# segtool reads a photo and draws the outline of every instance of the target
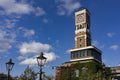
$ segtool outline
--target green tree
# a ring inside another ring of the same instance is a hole
[[[52,75],[45,75],[44,73],[43,78],[43,80],[54,80],[56,78]]]
[[[24,72],[20,77],[20,80],[36,80],[37,77],[36,76],[35,72],[32,70],[34,69],[28,66],[27,67]]]

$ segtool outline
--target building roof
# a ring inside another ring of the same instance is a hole
[[[89,14],[90,16],[91,14],[87,8],[86,7],[82,7],[78,9],[74,12],[77,12],[85,9]]]

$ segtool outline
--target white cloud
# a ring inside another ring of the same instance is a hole
[[[99,42],[97,40],[93,40],[92,45],[97,46],[98,46]]]
[[[23,60],[27,58],[26,56],[18,56],[17,59],[19,60]]]
[[[46,13],[43,9],[43,8],[38,7],[36,8],[35,8],[34,12],[36,16],[41,16],[46,14]]]
[[[0,26],[0,52],[6,52],[13,47],[12,46],[12,45],[15,41],[16,35],[14,29],[13,31],[14,28],[12,27],[14,27],[16,22],[18,21],[14,19],[13,20],[5,19],[1,21]],[[12,28],[13,28],[13,29],[12,30]]]
[[[112,32],[111,33],[107,33],[107,36],[111,38],[116,34]]]
[[[23,27],[20,27],[18,30],[22,32],[23,32],[23,36],[25,37],[29,37],[35,35],[35,31],[32,29],[30,30]]]
[[[67,50],[66,53],[70,53],[70,50]]]
[[[6,14],[10,14],[14,13],[19,14],[27,14],[31,12],[33,8],[31,5],[24,3],[16,2],[16,0],[0,0],[0,7],[3,8]]]
[[[11,29],[14,27],[15,27],[15,25],[18,20],[17,19],[13,19],[9,20],[10,19],[5,19],[4,22],[4,24],[5,22],[4,27]]]
[[[32,58],[34,57],[30,58],[27,58],[21,62],[20,63],[20,64],[25,65],[33,65],[37,64],[37,62],[36,58]]]
[[[24,34],[24,36],[30,36],[35,34],[35,31],[33,30],[26,30]]]
[[[19,39],[22,38],[26,37],[28,38],[34,35],[35,35],[35,31],[32,29],[30,30],[23,27],[21,28],[20,26],[20,28],[17,26],[16,25],[19,20],[20,17],[25,14],[30,14],[32,13],[36,15],[37,13],[38,15],[36,16],[41,16],[45,14],[45,12],[42,8],[38,7],[37,8],[32,5],[31,3],[27,2],[24,0],[20,1],[16,0],[0,0],[0,16],[2,16],[2,21],[0,21],[0,52],[6,52],[10,49],[12,49],[13,44],[15,47],[14,43],[18,44],[17,43],[16,39],[17,41],[18,37]],[[19,35],[20,34],[22,35]]]
[[[14,42],[13,38],[13,35],[10,34],[5,31],[0,30],[0,52],[4,52],[11,48],[12,46],[10,45]]]
[[[56,0],[57,3],[60,2],[58,3],[62,3],[61,4],[57,6],[58,10],[57,14],[58,13],[60,15],[67,15],[65,14],[69,15],[74,11],[79,8],[81,7],[79,6],[81,6],[79,2],[75,0]]]
[[[109,47],[111,48],[109,49],[116,50],[120,47],[117,45],[113,45]]]
[[[35,31],[33,29],[29,30],[23,27],[18,27],[17,28],[16,23],[18,20],[14,19],[10,20],[9,19],[5,19],[0,25],[0,52],[5,52],[12,48],[12,47],[14,44],[15,42],[17,44],[16,40],[18,39],[16,38],[22,38],[27,37],[28,38],[34,35],[35,35]],[[19,35],[20,34],[22,35]]]
[[[33,13],[38,16],[41,16],[45,14],[45,12],[42,8],[38,7],[37,8],[33,7],[33,5],[28,3],[28,2],[23,1],[19,2],[21,1],[17,2],[17,0],[0,0],[0,6],[1,10],[0,13],[1,15],[5,14],[8,15],[15,14],[20,15]]]
[[[0,29],[1,31],[0,32],[3,31],[5,32],[5,36],[10,35],[11,35],[12,32],[12,36],[13,34],[16,30],[13,32],[12,30],[16,29],[15,26],[16,28],[16,24],[18,20],[16,19],[10,19],[3,17],[3,20],[0,21]]]
[[[48,52],[52,47],[51,46],[47,44],[43,44],[39,42],[33,42],[35,41],[27,43],[26,42],[22,43],[19,48],[19,52],[23,55],[35,53],[36,54],[42,52]]]
[[[40,55],[36,55],[33,57],[27,58],[20,62],[20,64],[25,65],[33,65],[37,64],[37,62],[36,57]],[[58,56],[54,54],[56,53],[51,52],[49,53],[44,53],[44,55],[47,59],[46,63],[52,62],[53,61],[57,59],[58,57]]]
[[[0,40],[0,52],[4,52],[11,48],[12,46],[11,47],[11,42],[8,40]]]
[[[1,30],[0,31],[0,39],[4,39],[4,38],[6,34],[6,32]]]
[[[60,58],[53,52],[48,52],[50,53],[45,53],[44,57],[45,56],[47,58],[47,62],[51,62],[57,59],[58,58]]]
[[[33,65],[37,64],[36,59],[37,55],[38,57],[40,53],[43,52],[44,52],[44,55],[47,59],[47,63],[50,62],[51,62],[57,59],[58,58],[59,58],[55,53],[50,51],[50,50],[52,47],[51,46],[47,44],[43,44],[39,42],[32,42],[28,43],[22,43],[22,44],[19,49],[21,50],[19,50],[21,54],[22,55],[18,57],[19,60],[23,60],[19,63],[23,65],[29,65],[27,64],[32,65]],[[31,56],[29,57],[30,54],[32,54],[32,58]]]

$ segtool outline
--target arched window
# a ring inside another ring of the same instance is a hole
[[[81,43],[80,46],[81,47],[82,47]]]
[[[77,31],[79,29],[79,25],[77,25]]]
[[[80,23],[80,29],[82,29],[82,25]]]
[[[90,29],[89,25],[87,23],[87,29]]]
[[[81,48],[82,46],[82,39],[80,37],[80,42],[79,43]]]
[[[75,70],[75,76],[78,77],[79,77],[79,70]]]
[[[80,44],[82,44],[82,39],[80,39]]]

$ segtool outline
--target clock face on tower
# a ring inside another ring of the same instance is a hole
[[[76,16],[76,21],[77,23],[85,21],[84,20],[84,14],[80,14]]]

